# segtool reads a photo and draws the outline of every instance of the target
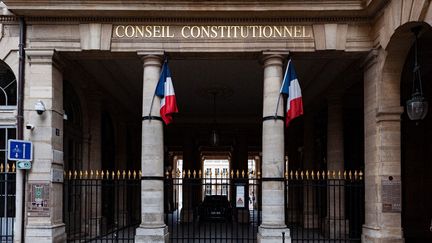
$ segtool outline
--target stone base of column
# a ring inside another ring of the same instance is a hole
[[[362,238],[362,242],[369,243],[404,243],[403,233],[401,228],[388,228],[384,229],[376,228],[372,228],[364,225],[363,228]]]
[[[138,243],[168,243],[169,241],[169,235],[168,228],[169,227],[165,226],[154,228],[147,227],[143,226],[139,226],[136,230],[135,241],[133,242]]]
[[[180,222],[184,222],[186,223],[193,222],[194,220],[194,211],[192,209],[188,209],[182,208],[180,214]]]
[[[53,243],[61,243],[66,242],[66,239],[65,224],[57,224],[59,225],[40,226],[27,225],[25,231],[25,242],[38,243],[52,242]]]
[[[257,242],[260,243],[291,243],[290,231],[286,226],[279,228],[263,226],[259,226],[257,237]],[[284,240],[283,237],[283,232],[284,234]]]
[[[317,214],[310,214],[308,213],[303,215],[303,227],[306,229],[314,229],[319,228],[319,218]]]
[[[325,224],[323,228],[324,230],[324,234],[331,239],[344,238],[345,238],[345,236],[349,234],[349,220],[347,219],[326,219]]]

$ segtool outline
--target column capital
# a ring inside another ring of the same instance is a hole
[[[161,66],[163,59],[164,61],[164,56],[165,52],[162,50],[156,50],[154,51],[137,51],[137,55],[140,56],[144,66]]]
[[[289,54],[289,52],[287,51],[269,50],[267,51],[263,51],[261,57],[260,61],[264,67],[272,65],[277,65],[282,66],[283,62],[283,61]]]
[[[30,64],[48,64],[53,65],[62,72],[63,68],[63,67],[67,66],[65,64],[60,58],[58,54],[55,50],[56,49],[27,49],[26,48],[25,53],[28,58]]]

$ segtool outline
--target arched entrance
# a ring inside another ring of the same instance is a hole
[[[404,235],[406,242],[432,242],[432,179],[431,175],[432,169],[432,154],[431,150],[432,146],[432,119],[431,110],[429,107],[429,112],[424,120],[416,122],[409,119],[407,115],[406,111],[402,114],[401,135],[401,147],[402,151],[401,155],[402,159],[401,163],[402,177],[402,224]],[[418,41],[418,60],[422,76],[424,96],[430,103],[432,99],[432,49],[429,43],[432,43],[432,28],[429,26],[424,26]],[[401,105],[405,106],[407,100],[411,98],[413,82],[414,50],[414,45],[410,49],[403,67],[401,78]]]

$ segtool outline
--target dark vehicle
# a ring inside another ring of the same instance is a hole
[[[204,200],[200,206],[199,207],[199,217],[200,221],[213,220],[226,220],[231,221],[232,217],[232,209],[231,205],[228,200],[227,196],[219,195],[208,195],[210,196],[205,196]]]

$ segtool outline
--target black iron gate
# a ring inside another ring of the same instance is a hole
[[[256,242],[257,230],[261,222],[260,207],[260,184],[259,179],[252,174],[249,175],[244,172],[218,173],[213,176],[210,174],[201,175],[201,171],[186,172],[176,173],[166,173],[165,186],[165,192],[166,224],[168,225],[170,234],[170,242]]]
[[[2,162],[0,165],[0,223],[0,242],[13,242],[13,227],[15,219],[15,196],[16,180],[15,163],[7,163],[5,166]]]
[[[166,172],[164,181],[165,185],[165,222],[169,229],[170,242],[257,242],[258,227],[261,223],[261,180],[259,174],[240,172],[209,174],[202,175],[200,171],[186,172]],[[353,171],[341,172],[312,172],[292,171],[285,173],[285,203],[286,223],[289,228],[292,242],[360,242],[362,225],[364,221],[364,188],[362,172]],[[140,222],[141,172],[107,172],[93,171],[74,172],[65,173],[64,192],[64,213],[68,242],[134,242],[135,229]],[[1,201],[5,210],[2,215],[2,227],[0,232],[2,242],[11,242],[14,207],[14,195],[10,194],[14,189],[15,172],[3,172],[0,167]],[[105,203],[113,203],[111,215],[105,215],[103,208]],[[113,199],[105,202],[102,196],[102,191],[109,191]],[[114,219],[111,223],[107,221],[108,216]]]
[[[364,221],[364,185],[362,172],[354,171],[337,172],[335,171],[291,171],[285,173],[286,189],[285,200],[286,198],[286,223],[290,230],[292,242],[361,242],[361,232]]]
[[[65,172],[63,210],[63,216],[66,226],[67,242],[134,242],[135,230],[137,226],[141,221],[140,214],[141,211],[140,206],[141,182],[140,178],[141,172],[135,171],[91,171],[71,171]],[[104,200],[103,193],[108,192],[110,196],[110,200]],[[111,208],[114,209],[108,212],[103,208]]]

